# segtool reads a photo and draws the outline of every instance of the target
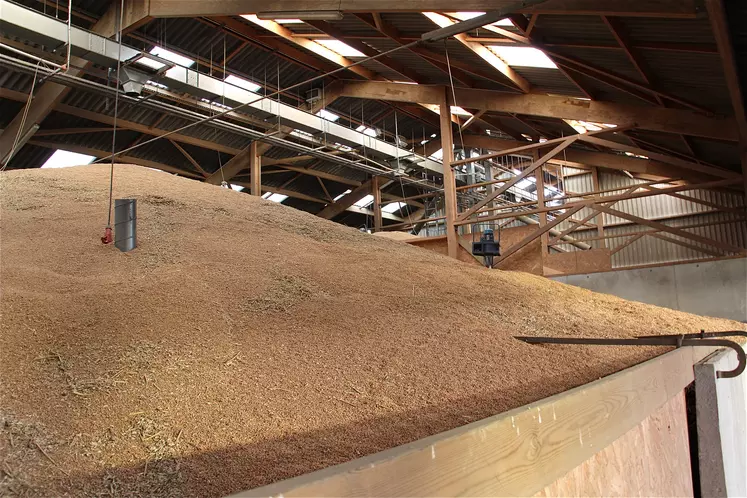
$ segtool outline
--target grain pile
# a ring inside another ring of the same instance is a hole
[[[657,349],[534,347],[510,339],[513,334],[584,334],[610,336],[741,327],[734,322],[703,318],[600,295],[526,274],[485,270],[394,241],[366,235],[298,211],[240,193],[133,166],[116,167],[114,196],[138,198],[140,248],[127,255],[101,243],[108,186],[108,167],[88,166],[63,170],[12,171],[2,174],[0,376],[0,494],[150,496],[219,496],[308,472],[468,423],[596,379],[662,352]]]

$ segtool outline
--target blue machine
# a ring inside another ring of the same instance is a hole
[[[494,256],[500,256],[500,240],[495,240],[495,234],[493,229],[485,229],[482,233],[479,241],[474,240],[475,231],[473,229],[473,235],[472,254],[475,256],[483,256],[485,266],[489,268],[493,267]]]

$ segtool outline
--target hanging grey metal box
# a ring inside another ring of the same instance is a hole
[[[120,251],[125,252],[131,251],[137,246],[136,235],[136,224],[137,220],[136,203],[136,199],[115,199],[114,203],[115,233],[115,245]]]

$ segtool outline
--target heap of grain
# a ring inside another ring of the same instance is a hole
[[[88,166],[63,170],[12,171],[2,174],[0,374],[0,457],[5,475],[0,490],[51,495],[80,494],[218,496],[304,473],[440,432],[554,394],[647,359],[662,350],[629,348],[533,347],[511,339],[514,334],[590,335],[607,336],[733,328],[740,325],[629,302],[520,273],[483,270],[392,240],[370,236],[299,211],[240,193],[133,166],[115,168],[114,196],[138,198],[140,248],[126,254],[99,242],[106,219],[108,167]]]

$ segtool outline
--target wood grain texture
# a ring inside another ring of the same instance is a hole
[[[659,496],[693,496],[693,491],[684,390],[653,413],[634,428],[564,476],[534,495],[540,497],[575,496],[636,497]]]
[[[402,446],[340,465],[243,493],[237,496],[476,496],[532,496],[562,477],[628,432],[682,391],[693,379],[693,365],[698,354],[689,347],[672,351],[649,361],[605,378],[521,408]]]

